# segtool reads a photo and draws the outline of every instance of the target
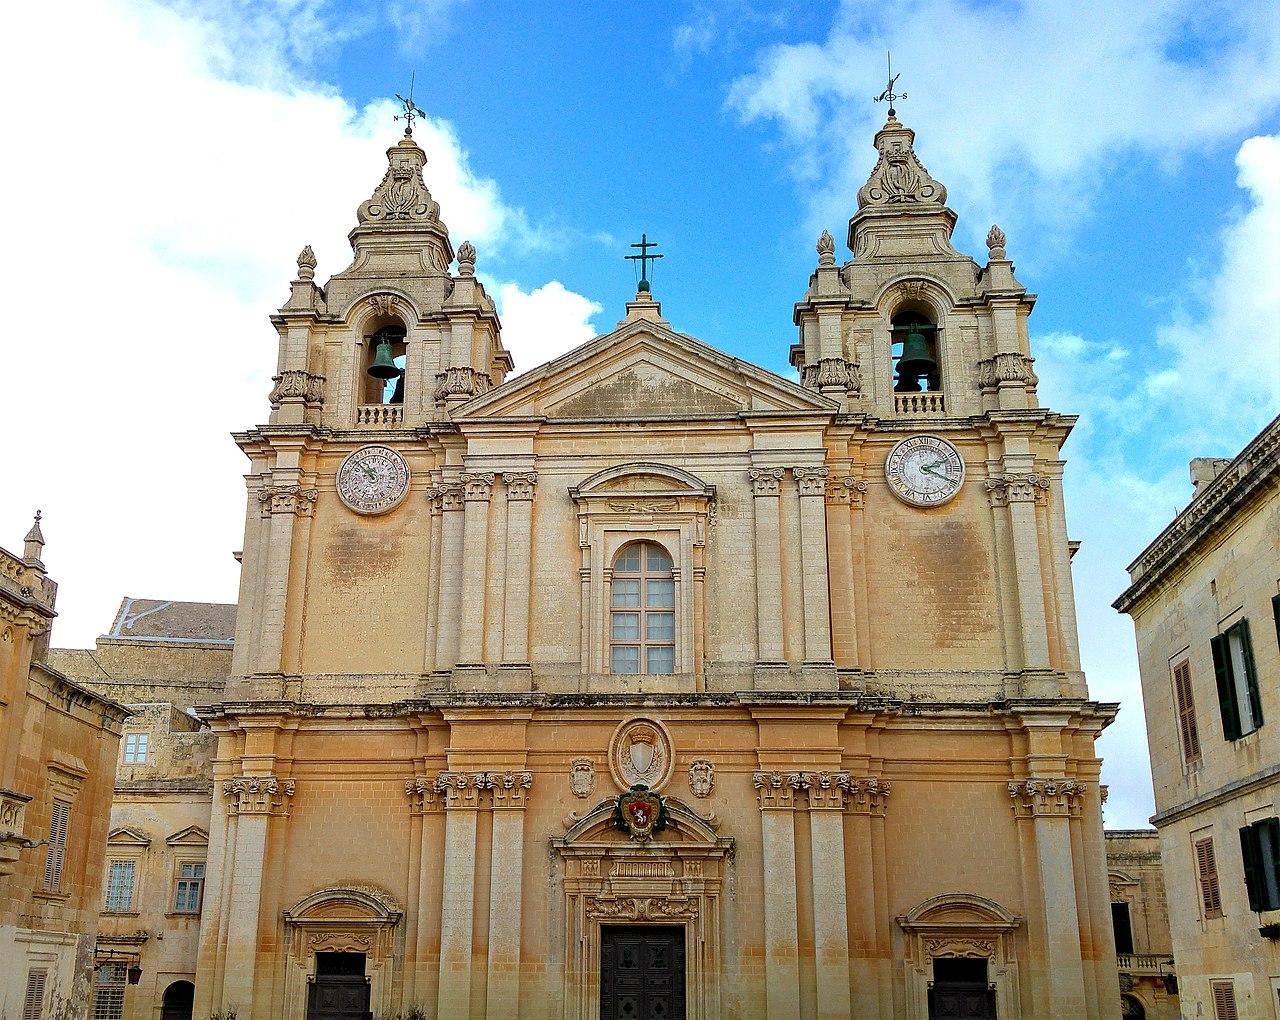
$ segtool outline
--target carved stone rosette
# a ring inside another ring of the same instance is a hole
[[[991,504],[996,507],[1004,506],[1013,503],[1024,503],[1047,500],[1050,488],[1050,480],[1045,476],[1032,472],[996,474],[986,478],[985,484]]]
[[[749,468],[748,473],[752,487],[753,495],[760,496],[779,495],[785,468]]]
[[[1017,352],[998,352],[992,357],[978,360],[978,386],[981,391],[988,392],[997,390],[1002,383],[1020,384],[1030,390],[1034,390],[1039,380],[1032,367],[1035,359]]]
[[[1008,782],[1008,789],[1016,817],[1053,816],[1067,817],[1079,815],[1082,807],[1082,799],[1086,789],[1084,783],[1071,779],[1029,777],[1024,780]]]
[[[318,498],[318,489],[299,486],[286,486],[268,485],[257,491],[263,518],[278,514],[292,514],[302,516],[310,516]]]
[[[537,472],[520,472],[504,473],[503,478],[506,488],[506,496],[509,501],[533,500],[537,479]]]
[[[824,496],[830,468],[824,467],[793,467],[792,472],[797,484],[800,496]]]
[[[303,370],[287,370],[272,377],[274,385],[269,395],[269,401],[272,408],[278,408],[285,399],[301,399],[308,406],[323,406],[325,377],[321,375],[315,375]]]
[[[224,780],[223,792],[228,801],[228,814],[233,815],[263,815],[287,817],[296,788],[295,779],[266,776],[242,776]]]

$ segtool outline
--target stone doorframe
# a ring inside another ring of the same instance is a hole
[[[1022,921],[995,901],[973,894],[953,893],[932,897],[896,919],[905,934],[904,963],[908,1017],[912,1020],[928,1020],[928,989],[933,977],[933,960],[939,958],[980,957],[988,959],[988,980],[995,987],[997,1014],[1002,1020],[1017,1020],[1021,1017],[1013,934]]]
[[[292,908],[283,912],[284,944],[287,955],[284,997],[284,1015],[292,1017],[306,1016],[308,988],[316,979],[316,952],[353,952],[366,954],[366,974],[370,982],[370,1008],[375,1015],[395,1008],[394,993],[397,983],[396,934],[404,913],[388,893],[368,887],[331,887],[309,895]]]
[[[689,1020],[719,1017],[722,944],[721,901],[734,853],[735,840],[717,835],[713,822],[674,798],[666,798],[667,827],[647,842],[635,842],[614,828],[614,799],[605,800],[572,824],[565,836],[551,841],[562,892],[559,905],[563,923],[564,978],[562,1015],[567,1020],[597,1020],[599,1013],[602,926],[606,924],[682,924],[686,934],[686,1009]]]

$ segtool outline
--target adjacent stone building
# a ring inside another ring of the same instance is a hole
[[[1094,742],[1117,708],[1090,700],[1078,656],[1060,454],[1075,419],[1039,406],[1026,323],[1035,299],[1018,283],[997,227],[984,265],[955,250],[945,189],[915,157],[912,131],[891,117],[874,139],[879,155],[848,226],[852,260],[841,266],[824,231],[807,292],[795,308],[798,385],[678,332],[644,283],[615,330],[517,378],[471,244],[454,245],[422,177],[426,156],[408,135],[389,149],[386,176],[359,209],[351,265],[320,285],[311,249],[303,250],[289,300],[273,318],[280,340],[269,422],[235,437],[250,462],[242,579],[229,680],[200,712],[217,740],[193,1012],[234,1009],[241,1018],[360,1017],[419,1006],[430,1017],[1115,1017],[1119,1000]],[[114,846],[157,847],[167,833],[121,824]]]
[[[94,906],[99,911],[93,1017],[111,1020],[191,1020],[211,814],[214,736],[193,709],[220,697],[229,671],[236,606],[125,598],[108,632],[98,639],[93,650],[52,649],[49,660],[85,686],[125,703],[130,714],[122,729],[103,873],[103,896]]]
[[[114,767],[120,727],[127,714],[122,707],[66,677],[47,661],[57,590],[41,559],[44,542],[38,514],[20,557],[0,547],[0,1016],[36,1020],[76,1020],[86,1016]]]
[[[1131,584],[1114,605],[1134,619],[1155,791],[1156,815],[1171,911],[1171,928],[1184,1014],[1225,1019],[1274,1017],[1280,1010],[1280,684],[1280,419],[1275,419],[1232,460],[1200,459],[1190,464],[1195,493],[1190,503],[1129,567]]]
[[[1128,1020],[1147,1018],[1162,1020],[1178,1020],[1177,976],[1172,949],[1169,919],[1157,831],[1145,830],[1106,830],[1106,843],[1110,897],[1119,969],[1122,1007],[1121,1016]]]

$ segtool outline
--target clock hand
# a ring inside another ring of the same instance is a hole
[[[922,466],[920,471],[930,474],[949,482],[953,480],[951,476],[946,474],[935,471],[931,466]]]

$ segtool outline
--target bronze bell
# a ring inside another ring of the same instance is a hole
[[[919,379],[922,376],[933,376],[937,371],[937,364],[925,333],[936,328],[926,324],[912,324],[904,328],[906,335],[903,341],[902,353],[896,365],[898,380],[895,390],[902,392],[912,392],[921,390]]]
[[[391,341],[384,338],[377,343],[374,360],[367,369],[367,374],[373,377],[385,380],[396,378],[400,375],[400,369],[395,365]]]

